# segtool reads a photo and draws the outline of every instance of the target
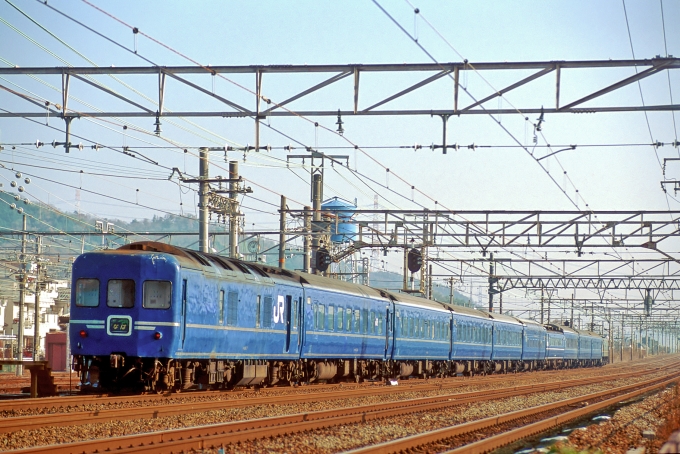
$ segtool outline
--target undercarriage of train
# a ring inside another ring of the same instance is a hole
[[[278,361],[256,360],[184,360],[164,358],[133,358],[115,354],[108,357],[92,357],[74,356],[73,370],[79,372],[82,389],[103,389],[114,392],[164,392],[197,389],[229,389],[237,387],[258,387],[280,385],[295,385],[322,382],[403,380],[411,377],[428,378],[462,375],[468,376],[541,370],[603,365],[600,360],[574,361],[553,360],[545,361],[444,361],[416,360],[394,361],[351,359]]]

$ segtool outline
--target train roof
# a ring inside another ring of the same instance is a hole
[[[189,261],[195,266],[206,268],[213,266],[235,272],[254,275],[295,284],[354,294],[366,297],[381,298],[389,298],[384,292],[367,286],[297,271],[293,271],[257,263],[243,261],[214,254],[202,252],[158,242],[144,241],[122,246],[114,251],[136,251],[166,253],[177,257],[184,261]]]
[[[339,292],[351,293],[366,297],[389,299],[389,295],[384,291],[367,286],[322,276],[296,271],[283,270],[299,278],[301,283],[306,286],[321,288],[325,290],[335,290]]]
[[[564,331],[563,326],[561,326],[553,324],[544,324],[544,325],[548,331],[555,332],[563,333]]]
[[[587,330],[582,330],[573,328],[573,330],[579,334],[580,335],[585,335],[593,337],[602,338],[603,338],[600,334]]]
[[[390,290],[383,290],[383,292],[390,296],[391,299],[398,303],[412,304],[416,305],[420,307],[425,307],[437,310],[443,311],[447,311],[451,310],[451,306],[443,303],[408,294]]]
[[[498,313],[489,313],[490,318],[501,321],[514,324],[521,325],[521,322],[515,317],[502,314]]]
[[[533,320],[527,319],[523,319],[515,317],[512,317],[517,320],[522,324],[526,326],[533,325],[531,326],[538,327],[546,330],[545,326],[540,323]]]

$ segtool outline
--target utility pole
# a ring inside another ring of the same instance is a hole
[[[209,163],[208,148],[200,148],[199,153],[199,239],[199,251],[202,252],[207,253],[209,249],[208,244],[208,232],[209,212],[208,208],[209,186],[208,180],[209,176]]]
[[[320,225],[321,217],[321,205],[323,185],[322,174],[320,173],[313,174],[312,197],[313,204],[312,208],[313,210],[312,217],[313,215],[312,224],[312,244],[311,251],[312,255],[311,266],[311,270],[312,274],[317,274],[316,261],[317,253],[320,246],[319,236],[322,230]]]
[[[37,254],[37,260],[36,258],[37,265],[35,285],[35,291],[34,320],[33,358],[34,361],[39,361],[38,357],[40,341],[40,333],[39,329],[40,325],[40,303],[41,281],[41,276],[42,268],[40,260],[42,241],[42,237],[38,236],[36,240]]]
[[[622,312],[621,317],[621,346],[620,350],[621,356],[621,362],[623,362],[624,340],[625,342],[624,322],[624,315]]]
[[[238,161],[229,161],[229,197],[230,201],[229,208],[230,212],[229,223],[230,227],[229,236],[229,256],[232,258],[238,258],[238,239],[239,209],[237,197],[239,190],[239,186],[238,182],[239,178],[238,169]]]
[[[489,277],[488,282],[489,280],[489,288],[488,292],[489,298],[489,303],[488,311],[493,313],[493,294],[495,293],[494,284],[496,280],[494,276],[494,268],[493,253],[490,253]],[[541,323],[542,321],[542,311],[541,313]]]
[[[321,225],[321,205],[323,198],[323,185],[324,165],[325,159],[331,159],[332,163],[336,162],[340,163],[344,160],[349,169],[349,155],[327,155],[310,149],[310,154],[304,155],[288,155],[286,160],[295,159],[302,159],[304,164],[305,159],[311,159],[311,171],[312,179],[311,184],[312,218],[311,229],[312,233],[311,256],[309,271],[313,274],[317,274],[316,265],[316,254],[320,246],[320,242],[319,237],[324,230]],[[315,166],[314,161],[315,158],[320,160],[321,164]]]
[[[608,356],[611,360],[613,364],[613,340],[614,338],[612,330],[611,308],[609,308],[608,311],[609,334],[608,351]]]
[[[429,235],[428,232],[428,225],[426,222],[423,226],[423,239],[421,247],[421,253],[422,265],[420,271],[420,285],[419,289],[421,294],[424,294],[426,298],[429,298],[429,295],[425,293],[426,289],[426,281],[428,278],[426,258],[427,256],[427,247]]]
[[[304,206],[304,229],[305,233],[303,247],[303,271],[307,273],[311,272],[310,266],[311,256],[311,236],[309,232],[311,232],[311,214],[310,216],[311,206]]]
[[[279,264],[278,262],[280,268],[285,268],[285,247],[286,237],[285,233],[286,221],[286,197],[281,194],[280,211],[280,220],[279,243]]]
[[[499,293],[499,314],[502,314],[503,312],[503,292]]]
[[[19,292],[19,306],[18,337],[18,360],[23,361],[24,329],[24,316],[25,290],[27,281],[26,258],[26,241],[27,219],[25,214],[23,214],[22,229],[21,258],[21,268],[22,266],[21,282]],[[23,367],[20,363],[16,369],[16,376],[23,376]]]
[[[454,297],[454,281],[453,277],[450,277],[449,280],[450,293],[449,298],[449,304],[452,305],[453,305]]]

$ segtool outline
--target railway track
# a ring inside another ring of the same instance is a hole
[[[162,452],[201,449],[230,444],[267,437],[272,437],[324,428],[364,422],[407,414],[441,409],[453,406],[563,389],[571,387],[602,383],[613,380],[639,376],[647,372],[634,372],[609,376],[550,383],[446,395],[355,407],[344,408],[220,424],[106,439],[40,447],[22,450],[23,453],[42,452],[58,453],[73,452]],[[86,419],[78,419],[87,415],[73,415],[73,421],[97,422],[93,418],[100,417],[103,421],[118,417],[133,418],[157,417],[189,411],[207,411],[208,406],[199,408],[194,405],[163,409],[141,409],[132,416],[102,410],[99,415],[89,415]],[[657,378],[641,384],[630,385],[601,392],[602,396],[631,391],[646,386],[654,386],[678,379],[680,372],[675,372],[672,377]],[[33,422],[46,425],[55,425],[54,415],[45,415],[45,417],[33,417]],[[56,424],[71,425],[79,422],[65,422],[70,414],[56,415]],[[307,400],[330,397],[326,392],[323,396],[311,394],[298,397]],[[298,396],[282,396],[282,403],[293,403]],[[556,406],[576,405],[582,398],[576,398]],[[528,417],[524,415],[517,416],[511,415],[507,421]],[[497,419],[487,423],[499,424],[506,421]],[[216,402],[222,408],[231,401]],[[593,395],[588,395],[584,400],[598,399]],[[243,405],[256,405],[252,402],[242,402]],[[592,412],[595,407],[589,406],[587,410]],[[23,420],[24,429],[29,420]],[[124,409],[127,414],[134,409]],[[8,418],[19,422],[20,418]],[[346,394],[337,398],[351,397]]]
[[[132,395],[128,396],[103,394],[32,398],[21,398],[0,400],[0,412],[39,410],[50,408],[93,406],[105,406],[136,403],[137,404],[164,405],[171,398],[181,398],[202,399],[222,397],[226,400],[243,399],[243,396],[256,392],[263,396],[279,393],[286,394],[293,388],[277,387],[275,388],[263,388],[256,391],[251,390],[211,391],[195,391],[176,393]],[[463,378],[459,377],[422,380],[404,380],[400,382],[398,387],[385,387],[362,384],[358,385],[351,383],[339,385],[316,385],[306,388],[312,393],[354,392],[359,389],[357,396],[384,393],[399,393],[413,391],[428,391],[442,388],[453,389],[470,385],[485,384],[507,381],[512,375],[489,375]],[[599,370],[609,372],[617,369],[636,370],[657,370],[662,367],[666,367],[667,359],[647,360],[643,363],[619,363],[607,366]],[[570,369],[558,371],[562,374],[579,375],[583,373],[584,369]],[[552,374],[556,371],[539,371],[534,374]]]
[[[680,380],[680,373],[677,372],[666,377],[586,395],[549,404],[504,414],[447,428],[424,433],[405,438],[349,451],[346,454],[384,454],[402,452],[416,453],[423,452],[436,452],[450,454],[475,453],[489,452],[517,441],[546,431],[600,410],[663,388]]]

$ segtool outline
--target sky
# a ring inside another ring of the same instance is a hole
[[[0,0],[0,67],[102,66],[199,65],[290,65],[411,63],[450,62],[509,62],[641,59],[680,54],[680,1],[421,1],[354,0],[345,2],[291,1],[128,1]],[[442,120],[438,117],[343,117],[344,137],[335,134],[337,118],[268,118],[259,140],[274,147],[270,152],[228,152],[226,160],[239,160],[239,171],[254,192],[242,200],[246,227],[263,230],[277,229],[279,196],[285,195],[294,210],[309,204],[309,161],[287,160],[284,146],[293,144],[300,155],[306,145],[329,154],[348,155],[350,169],[328,168],[325,173],[324,198],[336,196],[358,203],[359,208],[373,208],[376,194],[383,209],[531,210],[678,210],[680,206],[672,190],[664,194],[659,181],[680,179],[680,162],[670,162],[663,176],[662,159],[680,157],[680,148],[674,147],[680,115],[669,112],[546,115],[537,144],[578,145],[538,163],[531,153],[548,154],[547,148],[532,148],[537,115],[468,115],[448,119],[448,143],[461,145],[445,154],[428,146],[442,143]],[[64,140],[62,119],[44,116],[33,120],[0,118],[0,165],[0,182],[8,190],[17,170],[32,177],[26,196],[66,211],[80,211],[104,219],[133,220],[173,214],[197,214],[197,188],[168,179],[174,166],[190,177],[198,173],[197,148],[254,145],[253,120],[220,118],[162,119],[162,136],[155,137],[153,118],[74,119],[70,129],[85,148],[67,153],[48,144]],[[666,105],[680,98],[680,73],[676,70],[657,74],[584,105],[642,105]],[[634,68],[562,71],[561,99],[563,104],[634,74]],[[555,78],[551,74],[484,105],[490,108],[553,106]],[[359,105],[364,108],[424,78],[426,74],[362,74]],[[192,82],[240,104],[255,107],[253,74],[213,78],[208,75],[186,76]],[[290,110],[353,109],[353,79],[349,78],[287,106]],[[384,106],[393,109],[451,108],[453,81],[444,77],[432,85]],[[61,103],[59,88],[60,76],[2,76],[1,85],[53,104]],[[96,76],[98,82],[153,109],[157,78],[136,76]],[[279,102],[327,78],[330,74],[302,74],[294,76],[264,75],[262,95]],[[69,108],[80,111],[133,109],[121,101],[78,81],[71,81]],[[466,73],[460,82],[478,100],[534,71]],[[225,109],[216,102],[169,80],[164,107],[172,111]],[[38,107],[0,89],[0,107],[10,112],[41,111]],[[228,167],[223,150],[211,152],[210,175],[226,175]],[[65,14],[111,39],[115,45],[69,19]],[[87,148],[95,142],[107,146],[97,151]],[[472,101],[461,93],[462,106]],[[397,148],[421,144],[423,149]],[[130,27],[136,27],[145,34],[133,34]],[[135,158],[121,151],[127,145]]]

